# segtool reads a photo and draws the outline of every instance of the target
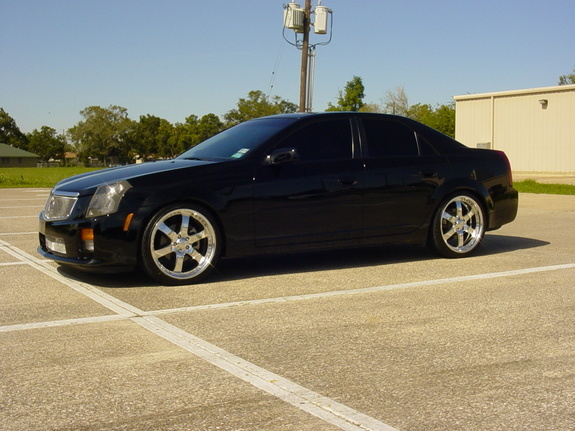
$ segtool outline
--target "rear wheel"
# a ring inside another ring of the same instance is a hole
[[[431,230],[430,243],[431,247],[439,254],[445,257],[453,258],[466,256],[473,252],[482,240],[485,232],[485,215],[483,207],[479,200],[475,197],[466,193],[461,193],[450,197],[443,201],[434,217]]]
[[[199,281],[209,274],[219,258],[221,245],[219,232],[216,224],[208,211],[198,206],[186,204],[168,206],[159,211],[146,226],[141,243],[141,262],[144,270],[153,278],[163,284],[174,285],[193,283]]]

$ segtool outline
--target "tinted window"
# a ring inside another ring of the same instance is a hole
[[[434,156],[438,154],[436,150],[432,147],[424,136],[419,133],[417,133],[417,140],[419,147],[419,151],[422,156]]]
[[[300,156],[300,160],[305,161],[331,160],[338,159],[348,159],[352,158],[352,141],[350,123],[348,119],[340,119],[336,120],[322,121],[305,126],[301,129],[295,132],[284,141],[281,146],[287,148],[293,148],[297,149]]]
[[[421,125],[419,125],[420,130],[417,132],[420,136],[424,137],[428,144],[437,152],[441,154],[448,154],[452,153],[457,154],[467,149],[464,145],[456,141],[452,138],[440,132],[428,127]]]
[[[419,154],[414,131],[408,127],[396,121],[391,120],[371,119],[364,119],[362,122],[367,142],[369,157],[387,157],[410,156],[416,156]]]
[[[226,130],[206,140],[182,154],[178,158],[220,159],[238,159],[246,156],[254,149],[295,121],[295,119],[278,118],[274,119],[270,118],[245,122]]]

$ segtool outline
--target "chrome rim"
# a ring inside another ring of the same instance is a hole
[[[191,209],[176,209],[165,214],[154,224],[150,241],[151,256],[155,264],[165,275],[177,279],[185,279],[192,278],[200,274],[210,266],[216,253],[216,236],[214,228],[207,218],[200,213]]]
[[[458,196],[449,201],[444,207],[441,218],[441,234],[443,241],[449,249],[457,253],[465,253],[474,249],[479,243],[483,235],[484,229],[483,211],[479,204],[473,199],[467,196]]]

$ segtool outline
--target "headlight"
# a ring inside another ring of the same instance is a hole
[[[88,207],[86,214],[87,217],[93,217],[111,214],[117,211],[120,202],[126,191],[133,187],[126,181],[122,181],[114,183],[103,185],[98,188],[92,198]]]
[[[47,220],[63,220],[69,218],[76,203],[78,194],[77,193],[61,192],[52,192],[47,201],[44,210],[44,218]]]

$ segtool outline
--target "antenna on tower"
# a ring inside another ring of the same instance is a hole
[[[284,14],[283,37],[288,43],[302,51],[301,71],[300,82],[300,112],[308,112],[312,110],[313,89],[315,68],[316,47],[329,44],[332,39],[332,34],[333,22],[331,9],[321,4],[321,0],[318,0],[317,6],[312,11],[311,0],[305,0],[305,5],[303,9],[299,3],[291,2],[284,5]],[[312,26],[315,35],[325,35],[330,34],[328,40],[315,43],[310,43],[310,30]],[[294,43],[286,38],[286,29],[294,31],[295,37]],[[310,21],[313,13],[314,21]]]

